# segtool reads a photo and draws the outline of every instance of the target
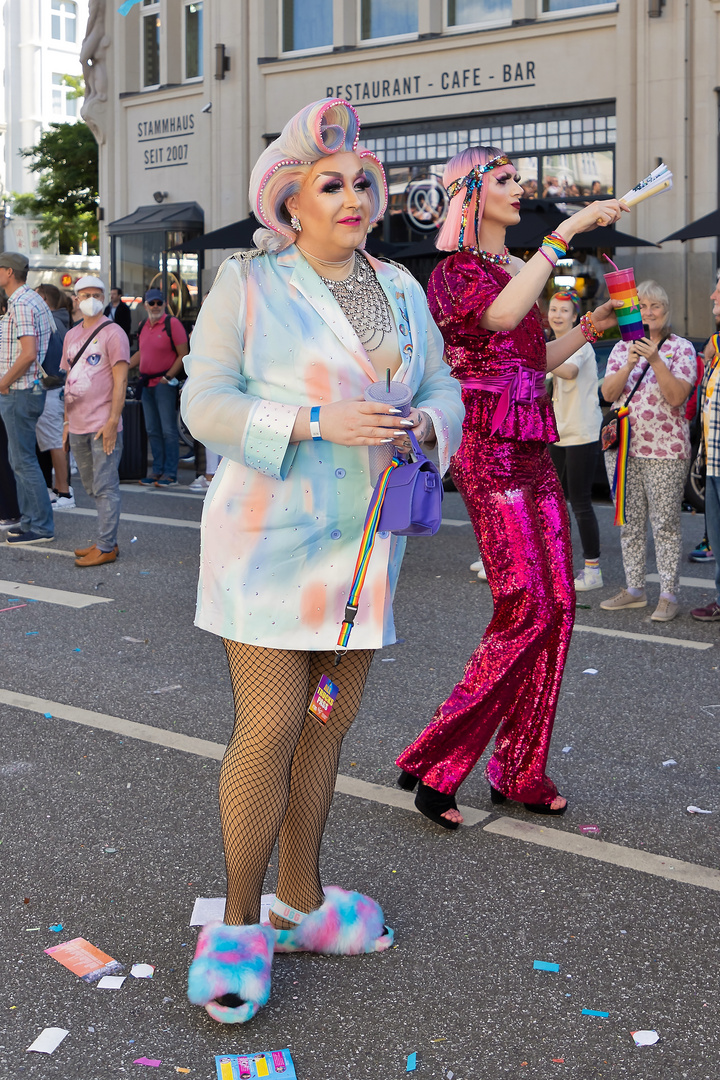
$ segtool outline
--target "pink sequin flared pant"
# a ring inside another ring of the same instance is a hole
[[[494,750],[486,771],[491,785],[513,800],[549,803],[558,792],[545,770],[560,686],[574,621],[575,601],[569,521],[565,499],[545,444],[475,436],[466,429],[460,449],[451,462],[452,477],[465,502],[476,534],[494,601],[494,613],[480,645],[467,664],[464,675],[423,732],[398,758],[397,764],[432,788],[452,795],[477,762],[498,727]]]

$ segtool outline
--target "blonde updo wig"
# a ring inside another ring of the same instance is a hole
[[[341,151],[357,153],[362,160],[365,172],[370,184],[368,191],[371,197],[371,223],[377,221],[385,212],[388,196],[384,170],[379,160],[359,144],[360,121],[354,108],[342,99],[325,98],[307,106],[290,119],[277,139],[266,148],[260,156],[250,178],[249,197],[256,216],[267,228],[258,229],[252,238],[259,249],[278,253],[295,242],[297,235],[290,224],[290,215],[285,206],[286,200],[300,190],[307,174],[316,161]]]

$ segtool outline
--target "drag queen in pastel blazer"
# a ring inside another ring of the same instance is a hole
[[[239,253],[224,263],[201,311],[185,363],[189,376],[183,396],[183,415],[192,434],[224,459],[205,497],[196,625],[224,638],[235,698],[235,727],[221,768],[220,801],[228,880],[225,923],[203,930],[190,974],[189,997],[223,1023],[248,1020],[269,997],[272,950],[354,953],[384,950],[393,940],[378,904],[368,897],[321,885],[318,863],[321,840],[333,793],[342,739],[357,713],[374,649],[395,641],[392,603],[405,544],[404,538],[378,534],[348,652],[335,668],[334,655],[372,487],[370,448],[390,444],[405,448],[409,425],[421,441],[436,445],[443,473],[459,444],[464,412],[459,388],[443,359],[443,342],[419,285],[404,269],[374,260],[361,251],[367,229],[386,209],[387,191],[381,163],[360,146],[357,113],[344,101],[327,99],[302,109],[261,157],[251,177],[250,196],[256,214],[269,227],[255,235],[259,250]],[[401,421],[388,406],[363,401],[364,390],[386,370],[413,390],[411,417]],[[277,894],[268,925],[260,925],[260,894],[275,840],[280,843]],[[307,710],[323,675],[339,688],[329,719],[324,724]]]

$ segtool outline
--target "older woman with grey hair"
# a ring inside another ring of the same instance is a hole
[[[690,461],[690,436],[684,407],[696,379],[696,358],[693,344],[671,332],[668,294],[655,280],[641,281],[638,288],[643,324],[649,329],[649,336],[629,343],[617,342],[610,355],[602,388],[603,397],[617,407],[624,405],[632,389],[643,379],[628,406],[631,432],[626,485],[625,525],[621,528],[621,544],[627,587],[601,604],[602,609],[614,611],[648,606],[645,590],[648,516],[652,527],[661,590],[659,602],[650,619],[668,623],[679,611],[676,593],[681,552],[681,503]],[[616,469],[617,451],[606,452],[606,467],[611,483]]]

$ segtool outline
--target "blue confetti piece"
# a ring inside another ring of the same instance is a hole
[[[417,1052],[412,1052],[414,1053],[409,1054],[407,1059],[406,1070],[407,1073],[416,1071],[417,1057]]]
[[[536,960],[533,965],[533,969],[551,972],[560,972],[560,964]]]
[[[48,712],[46,712],[43,714],[44,718],[50,719],[53,718],[52,715],[52,713]]]
[[[582,1015],[585,1015],[603,1018],[609,1018],[609,1013],[607,1012],[587,1009],[583,1008],[582,1011]]]
[[[77,647],[73,649],[74,652],[79,653],[81,652],[81,649],[78,647]]]
[[[54,925],[49,926],[49,930],[53,932],[61,932],[63,929],[63,925],[59,923]]]
[[[39,631],[30,631],[26,632],[25,636],[32,636],[39,635]]]

